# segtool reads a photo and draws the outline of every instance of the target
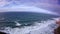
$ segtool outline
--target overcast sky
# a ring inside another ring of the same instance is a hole
[[[8,11],[6,12],[11,11],[25,11],[38,12],[43,13],[54,14],[58,14],[58,13],[46,10],[38,7],[37,5],[41,4],[39,3],[44,3],[44,0],[0,0],[0,12],[3,12]],[[46,2],[46,1],[45,0],[45,2]]]

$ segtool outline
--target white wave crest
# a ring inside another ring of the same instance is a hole
[[[58,26],[55,22],[54,20],[48,20],[46,21],[42,21],[42,23],[34,22],[36,23],[32,26],[27,26],[20,28],[14,28],[6,27],[5,30],[2,31],[12,34],[54,34],[53,31],[54,33],[54,29],[58,27]]]
[[[15,20],[16,26],[20,26],[21,24],[16,21]]]

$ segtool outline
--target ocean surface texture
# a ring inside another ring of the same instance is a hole
[[[55,24],[55,20],[54,19],[59,17],[60,16],[47,14],[40,13],[26,12],[3,12],[1,13],[0,14],[0,31],[5,32],[8,34],[54,34],[54,29],[57,28],[57,24]]]

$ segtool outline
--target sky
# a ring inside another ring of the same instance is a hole
[[[43,6],[47,8],[48,6],[49,8],[52,6],[46,3],[48,1],[46,0],[0,0],[0,12],[3,12],[8,11],[6,12],[11,11],[29,11],[33,12],[31,11],[36,12],[44,13],[53,14],[58,14],[58,13],[51,11],[46,10],[39,7]],[[47,5],[47,6],[46,7],[46,5]],[[50,6],[50,7],[49,7],[49,6]]]

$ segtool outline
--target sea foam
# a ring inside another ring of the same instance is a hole
[[[21,28],[15,27],[17,28],[5,27],[5,30],[0,30],[1,31],[11,34],[54,34],[54,29],[58,27],[58,26],[55,22],[57,21],[54,20],[49,20],[45,21],[41,21],[41,23],[37,22],[33,22],[35,23],[31,26],[25,26]]]

